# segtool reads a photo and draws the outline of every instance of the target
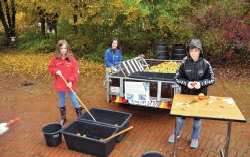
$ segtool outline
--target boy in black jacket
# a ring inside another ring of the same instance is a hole
[[[197,95],[200,93],[207,95],[207,87],[210,85],[214,84],[215,80],[214,75],[212,68],[210,64],[207,60],[203,58],[203,54],[201,41],[198,39],[192,39],[189,44],[189,52],[186,58],[184,58],[182,63],[179,69],[176,74],[176,81],[180,86],[181,84],[181,94]],[[198,141],[200,134],[201,126],[201,122],[200,118],[194,118],[193,124],[193,128],[190,147],[196,149],[199,145],[199,141]],[[177,140],[180,136],[181,130],[183,127],[184,122],[185,118],[183,117],[177,117],[176,120],[177,126],[176,124],[175,132],[176,130]],[[170,143],[174,143],[174,134],[173,134],[169,137],[168,142]]]

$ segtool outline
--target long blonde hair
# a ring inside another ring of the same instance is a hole
[[[69,45],[67,41],[65,40],[59,40],[56,45],[56,50],[55,55],[57,58],[61,58],[62,56],[60,52],[60,48],[62,45],[66,45],[67,49],[67,51],[66,56],[65,54],[66,59],[71,59],[72,56],[73,58],[73,54]]]

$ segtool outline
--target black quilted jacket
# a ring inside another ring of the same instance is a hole
[[[215,80],[213,70],[210,64],[207,60],[202,57],[201,56],[197,62],[194,62],[191,57],[186,57],[182,62],[179,69],[176,74],[176,80],[177,84],[181,85],[181,92],[182,94],[197,95],[200,93],[205,93],[203,94],[207,95],[207,87],[210,85],[214,84]],[[201,86],[201,88],[199,89],[189,89],[187,86],[187,85],[189,81],[196,81],[200,82]]]

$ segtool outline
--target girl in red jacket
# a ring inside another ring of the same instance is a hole
[[[63,125],[66,121],[66,116],[65,99],[65,95],[66,93],[70,96],[72,104],[74,107],[78,118],[81,114],[82,109],[77,100],[76,95],[69,89],[71,88],[75,89],[76,83],[78,79],[79,73],[79,69],[78,64],[72,53],[66,40],[59,40],[56,46],[56,50],[55,55],[51,60],[48,67],[50,73],[53,77],[54,78],[53,83],[54,87],[58,94],[59,98],[59,105],[61,117],[60,123]],[[66,85],[65,83],[61,77],[63,76],[66,79],[68,83]]]

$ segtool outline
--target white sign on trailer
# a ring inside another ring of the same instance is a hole
[[[125,81],[125,97],[128,101],[128,103],[134,104],[138,104],[138,102],[146,102],[150,101],[149,90],[149,82],[139,82]]]

